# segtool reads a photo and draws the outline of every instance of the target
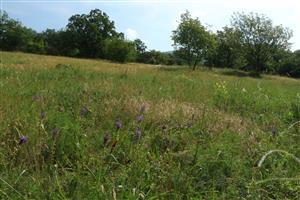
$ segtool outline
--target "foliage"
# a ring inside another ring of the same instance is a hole
[[[26,51],[28,48],[28,43],[33,44],[33,40],[36,34],[33,30],[27,28],[21,25],[21,23],[13,19],[9,18],[6,12],[1,10],[0,17],[0,46],[1,50],[15,51],[17,50],[22,51]]]
[[[173,31],[172,38],[174,42],[174,46],[186,55],[185,57],[190,66],[193,66],[194,71],[198,62],[203,61],[204,58],[212,44],[212,37],[210,32],[200,23],[199,18],[193,19],[188,11],[187,11],[181,15],[181,19],[177,29]]]
[[[138,55],[142,54],[146,52],[147,47],[143,41],[139,39],[136,39],[133,41],[135,45],[135,49]]]
[[[284,75],[286,75],[299,78],[300,76],[300,54],[296,51],[293,53],[285,53],[284,57],[281,57],[280,64],[277,69],[278,73]]]
[[[104,12],[98,9],[94,9],[96,10],[91,10],[89,14],[80,14],[82,15],[77,14],[70,17],[69,20],[66,31],[69,33],[68,36],[71,37],[71,42],[67,45],[73,48],[77,48],[79,51],[79,55],[85,57],[94,57],[92,58],[98,57],[103,58],[104,56],[103,48],[105,40],[109,38],[118,36],[119,34],[116,32],[114,22],[110,20],[108,15]]]
[[[299,80],[263,75],[260,79],[248,77],[242,78],[224,75],[225,69],[191,71],[184,68],[155,68],[140,64],[119,64],[93,59],[82,59],[1,51],[0,88],[0,199],[169,199],[298,199],[300,186],[298,177],[300,166],[289,154],[278,153],[269,155],[259,168],[258,163],[265,154],[273,149],[283,150],[299,158],[299,124],[291,125],[300,119],[299,94],[300,87]],[[116,121],[121,122],[121,128],[115,128]],[[142,113],[144,120],[137,120]],[[136,137],[136,130],[140,130],[139,137]]]
[[[170,65],[175,64],[175,62],[173,54],[169,53],[164,53],[159,51],[151,50],[152,51],[147,51],[140,54],[138,54],[137,61],[140,62],[144,63],[157,65],[161,64],[162,65]]]
[[[115,61],[123,63],[127,61],[133,61],[135,58],[136,54],[135,50],[135,46],[133,42],[122,40],[124,39],[114,38],[110,38],[112,39],[107,39],[104,44],[104,52],[105,58]]]
[[[233,28],[228,27],[224,27],[222,31],[217,31],[217,44],[216,51],[214,57],[214,65],[217,67],[239,68],[240,68],[245,65],[245,62],[243,58],[243,52],[241,48],[241,44],[239,42],[239,34],[233,30]]]
[[[154,50],[147,50],[146,46],[142,40],[138,39],[132,42],[126,41],[123,34],[116,31],[115,24],[106,13],[98,9],[94,9],[87,14],[77,14],[70,17],[67,26],[61,30],[48,29],[39,33],[22,25],[19,21],[10,18],[5,11],[1,11],[0,26],[0,49],[10,51],[19,51],[42,54],[58,55],[74,57],[86,57],[108,59],[120,62],[133,61],[143,63],[159,65],[190,65],[194,70],[198,64],[209,67],[226,68],[233,68],[241,70],[251,71],[251,75],[258,75],[262,72],[272,74],[278,74],[295,77],[300,77],[299,58],[299,52],[290,53],[289,46],[289,40],[292,34],[290,30],[281,26],[274,26],[271,20],[263,15],[252,13],[248,14],[240,13],[236,13],[232,18],[231,26],[226,26],[221,30],[213,33],[206,27],[202,25],[198,18],[193,19],[188,11],[181,15],[181,20],[177,28],[172,34],[175,50],[171,52],[162,52]]]
[[[289,29],[282,26],[274,26],[271,20],[264,15],[255,13],[246,14],[242,13],[235,13],[232,18],[231,24],[233,29],[239,36],[239,42],[243,53],[248,65],[250,66],[252,70],[258,73],[264,71],[268,70],[269,63],[272,62],[272,57],[277,51],[284,50],[288,50],[290,45],[288,42],[292,35],[292,33]]]

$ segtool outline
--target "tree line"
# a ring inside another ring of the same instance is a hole
[[[132,41],[126,39],[123,33],[116,32],[114,21],[110,20],[107,14],[98,9],[94,9],[87,14],[77,14],[70,17],[65,28],[59,30],[49,29],[42,32],[37,32],[24,26],[20,22],[9,17],[6,12],[2,12],[0,18],[0,50],[11,51],[20,51],[33,53],[88,58],[97,58],[106,59],[119,62],[138,62],[152,64],[175,65],[188,65],[194,70],[199,66],[240,69],[249,71],[254,74],[267,73],[286,75],[294,77],[300,77],[300,50],[293,52],[290,49],[291,45],[289,41],[292,36],[292,31],[280,25],[275,27],[271,19],[262,14],[252,13],[247,14],[243,13],[234,13],[231,19],[231,23],[215,33],[201,23],[198,18],[192,18],[190,13],[187,11],[181,15],[180,21],[177,27],[172,33],[171,37],[174,43],[174,51],[170,52],[162,52],[154,50],[148,50],[145,44],[139,39]]]

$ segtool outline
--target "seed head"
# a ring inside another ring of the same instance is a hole
[[[37,102],[42,100],[42,96],[38,95],[33,95],[32,97],[32,101],[37,101]]]
[[[40,114],[41,119],[45,119],[45,118],[47,114],[47,112],[46,111],[42,111]]]
[[[140,109],[140,113],[144,113],[146,108],[144,104],[143,104]]]
[[[110,136],[108,132],[109,131],[105,131],[103,138],[103,144],[105,147],[108,143],[109,142]]]
[[[274,126],[272,129],[272,135],[274,138],[277,134],[277,130]]]
[[[193,125],[192,121],[189,121],[187,124],[187,128],[191,128]]]
[[[55,136],[59,135],[59,134],[61,130],[60,128],[56,127],[52,130],[53,136]]]
[[[90,112],[87,107],[83,106],[84,107],[81,107],[80,111],[80,115],[83,116],[88,116],[86,115]]]

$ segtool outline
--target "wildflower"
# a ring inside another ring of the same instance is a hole
[[[57,127],[56,127],[52,130],[53,136],[56,136],[60,133],[61,129]]]
[[[45,119],[45,118],[47,114],[47,112],[46,111],[42,111],[40,114],[41,119]]]
[[[105,131],[105,133],[103,137],[103,144],[105,147],[108,143],[110,138],[108,131]]]
[[[27,142],[28,141],[28,137],[24,136],[21,136],[20,139],[19,144],[23,144]]]
[[[81,107],[80,111],[80,115],[83,116],[85,116],[90,112],[87,107],[83,106],[84,107]]]
[[[141,135],[141,128],[139,127],[137,127],[135,131],[134,138],[136,141],[140,139]]]
[[[117,120],[115,124],[116,129],[119,130],[121,128],[122,124],[121,120]]]
[[[141,114],[142,115],[138,115],[136,119],[137,122],[139,123],[143,121],[144,120],[144,116]]]

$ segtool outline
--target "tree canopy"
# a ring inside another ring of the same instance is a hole
[[[188,11],[187,11],[181,15],[180,22],[176,30],[173,31],[172,38],[175,48],[184,54],[185,54],[184,59],[186,59],[190,66],[193,66],[194,71],[199,61],[203,60],[209,49],[211,47],[213,38],[212,38],[210,33],[207,28],[203,26],[198,18],[193,19]]]
[[[232,18],[231,23],[233,29],[239,36],[238,42],[240,43],[242,51],[248,64],[253,70],[257,72],[261,72],[267,70],[271,63],[273,58],[272,57],[277,51],[284,50],[288,50],[290,46],[289,40],[292,36],[292,32],[288,28],[284,28],[282,25],[274,26],[272,22],[269,18],[262,14],[252,13],[247,14],[241,13],[235,13]]]
[[[108,38],[119,36],[122,36],[116,32],[114,22],[110,20],[108,15],[104,12],[98,9],[94,9],[96,10],[91,10],[89,14],[80,14],[82,15],[77,14],[70,17],[68,22],[67,29],[68,35],[73,39],[70,45],[79,50],[79,55],[86,57],[99,57],[104,58],[103,46],[104,48],[104,41]]]

